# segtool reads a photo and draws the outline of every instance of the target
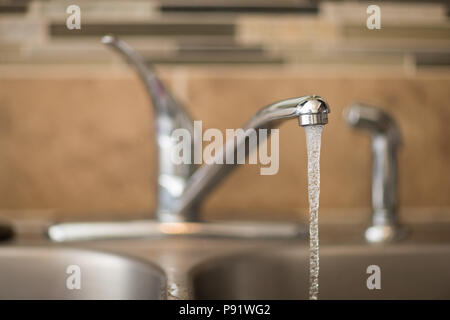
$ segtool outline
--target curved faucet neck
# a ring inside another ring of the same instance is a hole
[[[261,129],[267,129],[267,136],[271,134],[271,129],[275,128],[285,121],[294,118],[298,119],[300,126],[315,125],[323,125],[329,122],[327,116],[330,111],[330,109],[326,101],[319,96],[311,95],[279,101],[265,107],[255,114],[243,128],[244,134],[240,135],[235,135],[233,139],[225,143],[221,151],[215,155],[215,161],[211,164],[204,164],[196,170],[189,180],[186,190],[180,198],[178,204],[175,208],[175,214],[188,215],[197,209],[206,196],[210,194],[214,189],[237,165],[225,164],[227,155],[228,154],[236,155],[240,148],[245,149],[245,158],[263,141],[257,133]],[[248,149],[245,142],[250,139],[252,135],[256,137],[256,144],[248,143]]]

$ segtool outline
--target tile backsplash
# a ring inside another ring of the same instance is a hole
[[[131,71],[113,67],[85,68],[55,66],[39,71],[18,71],[9,65],[0,71],[0,207],[3,216],[14,218],[45,215],[57,218],[74,220],[118,218],[142,218],[148,216],[154,206],[154,172],[155,167],[152,114],[146,95],[137,78]],[[324,130],[321,165],[321,218],[352,217],[353,210],[370,208],[370,138],[362,132],[353,132],[342,120],[342,111],[350,102],[359,101],[384,108],[394,116],[403,132],[404,144],[399,154],[399,199],[401,208],[450,208],[450,90],[450,74],[446,72],[431,72],[410,76],[399,74],[370,74],[362,77],[343,72],[312,73],[273,67],[256,68],[183,66],[158,68],[179,100],[183,102],[195,120],[203,120],[204,128],[238,128],[263,106],[280,99],[314,93],[325,97],[331,106],[330,123]],[[280,127],[280,170],[276,176],[260,176],[258,165],[244,165],[233,172],[205,203],[204,217],[208,219],[245,218],[297,219],[298,215],[306,218],[307,198],[305,131],[292,121]]]

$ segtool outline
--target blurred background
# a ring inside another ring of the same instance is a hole
[[[277,100],[310,94],[322,95],[331,104],[330,124],[324,129],[321,165],[321,221],[346,222],[364,221],[369,218],[371,174],[370,138],[345,126],[341,112],[350,102],[358,101],[382,107],[395,117],[403,133],[404,143],[399,156],[399,194],[402,219],[407,221],[450,220],[450,17],[448,1],[376,1],[240,0],[188,0],[13,1],[0,0],[0,216],[7,218],[72,220],[145,218],[153,216],[155,159],[152,111],[144,90],[135,73],[116,55],[99,42],[104,34],[115,34],[127,41],[156,66],[158,72],[195,120],[202,120],[204,128],[238,128],[262,107]],[[307,178],[304,130],[293,121],[280,127],[280,170],[276,176],[259,176],[259,165],[245,165],[236,170],[207,201],[203,215],[205,219],[249,219],[292,220],[305,219],[307,214]],[[367,8],[371,3],[381,7],[381,30],[369,30],[366,26]],[[81,30],[70,30],[66,27],[67,7],[76,3],[81,9]]]

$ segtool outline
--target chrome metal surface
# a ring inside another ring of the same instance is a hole
[[[190,222],[169,223],[153,221],[132,221],[130,222],[98,222],[76,223],[63,223],[50,226],[48,230],[49,237],[54,241],[61,242],[90,240],[132,238],[160,238],[170,236],[222,237],[224,238],[249,239],[257,238],[274,239],[285,239],[306,238],[307,234],[303,224],[286,223],[231,222],[188,223]]]
[[[143,59],[136,51],[123,41],[111,36],[105,36],[102,41],[116,50],[124,56],[129,63],[135,67],[146,88],[155,110],[155,120],[157,124],[156,137],[159,155],[158,178],[157,217],[160,222],[193,222],[198,221],[197,210],[203,200],[214,188],[235,166],[229,164],[225,161],[219,161],[225,164],[204,164],[195,171],[195,163],[175,165],[171,157],[174,148],[177,143],[172,137],[173,130],[180,128],[188,129],[193,140],[197,138],[193,128],[193,123],[183,107],[175,101],[169,91],[159,79],[153,69],[146,64]],[[274,103],[261,110],[244,126],[245,134],[237,136],[223,146],[223,151],[215,155],[216,158],[225,158],[227,153],[237,150],[249,137],[249,129],[259,130],[273,128],[286,119],[298,118],[300,126],[328,124],[329,105],[319,96],[305,96],[298,98],[290,99]],[[247,155],[252,151],[245,148]],[[191,142],[191,146],[197,145]],[[191,155],[195,154],[192,149]]]
[[[177,222],[190,220],[194,217],[189,217],[187,212],[184,217],[174,213],[173,207],[176,203],[178,198],[183,194],[188,179],[195,169],[194,161],[189,164],[175,164],[172,160],[172,155],[173,149],[178,143],[172,136],[173,131],[180,128],[186,129],[190,133],[192,138],[195,138],[193,126],[193,122],[185,110],[175,99],[163,82],[159,79],[154,70],[150,65],[145,62],[141,55],[125,42],[113,36],[108,36],[103,37],[102,42],[119,52],[127,61],[130,65],[134,66],[151,100],[154,112],[155,130],[155,136],[157,148],[157,202],[156,213],[158,220],[166,222]],[[196,144],[192,143],[192,148]],[[190,154],[194,154],[192,149]]]
[[[0,298],[11,297],[38,297],[68,299],[76,298],[171,299],[267,298],[282,299],[307,298],[308,288],[308,242],[304,239],[287,240],[283,239],[259,240],[212,237],[169,237],[83,242],[83,249],[75,249],[75,243],[56,244],[37,236],[47,227],[48,222],[40,223],[40,233],[36,225],[26,233],[22,222],[13,223],[21,233],[15,240],[0,246]],[[450,223],[440,223],[430,224],[409,224],[411,235],[402,242],[376,246],[368,245],[359,232],[361,226],[352,224],[321,224],[321,248],[320,299],[335,298],[349,299],[436,298],[450,298]],[[82,292],[65,292],[66,269],[69,264],[78,264],[82,269]],[[365,286],[369,275],[366,271],[369,265],[378,265],[381,269],[381,290],[370,290]],[[241,229],[240,233],[248,233],[246,229]],[[157,287],[161,288],[159,296]]]
[[[214,156],[223,159],[219,162],[225,164],[217,164],[216,161],[212,164],[205,164],[198,168],[189,180],[184,193],[180,198],[176,207],[176,212],[183,214],[197,208],[204,199],[231,171],[236,165],[226,165],[226,153],[236,154],[236,150],[243,144],[244,144],[254,130],[275,128],[283,122],[290,119],[298,118],[301,126],[312,125],[313,120],[318,124],[323,124],[327,124],[327,115],[330,111],[328,104],[321,97],[313,95],[314,96],[307,96],[280,101],[267,106],[254,115],[244,127],[244,134],[235,136],[234,141],[227,142],[223,147],[222,151]],[[249,148],[245,148],[247,155],[253,151]],[[258,143],[262,142],[258,138]]]
[[[324,100],[319,97],[313,96],[312,98],[302,103],[300,109],[299,126],[320,125],[324,125],[328,123],[328,113],[330,113],[330,109],[328,104]]]
[[[141,56],[126,43],[112,36],[104,36],[102,42],[118,51],[129,63],[135,67],[152,101],[156,126],[155,134],[158,148],[158,171],[157,206],[156,213],[158,221],[166,224],[156,228],[152,221],[143,221],[126,223],[122,226],[117,223],[74,224],[61,224],[52,226],[48,231],[49,238],[56,241],[99,239],[119,237],[163,236],[168,234],[162,231],[169,223],[178,223],[177,228],[183,235],[203,235],[214,236],[212,230],[219,232],[218,236],[243,237],[238,224],[211,224],[203,226],[183,223],[188,222],[194,223],[199,221],[198,210],[205,198],[236,166],[226,161],[227,154],[237,155],[237,151],[243,147],[246,157],[261,141],[259,135],[256,135],[256,145],[248,143],[249,147],[245,146],[251,135],[261,129],[272,129],[288,119],[297,118],[300,126],[323,125],[328,123],[329,106],[323,98],[313,95],[279,101],[264,108],[252,117],[242,130],[244,134],[235,134],[234,138],[224,144],[222,150],[214,155],[218,161],[213,161],[196,168],[192,159],[191,164],[175,164],[172,160],[172,155],[177,143],[171,134],[177,129],[187,129],[191,137],[191,147],[197,145],[194,140],[198,138],[193,127],[193,123],[182,106],[177,103],[163,83],[159,80],[152,67],[148,67]],[[254,223],[252,231],[246,234],[261,238],[273,233],[281,237],[292,237],[291,227],[278,229],[269,233],[266,228]],[[191,150],[191,156],[194,156],[195,150]],[[295,237],[299,234],[296,230]]]
[[[87,250],[68,248],[46,247],[14,247],[0,247],[0,299],[161,299],[165,298],[165,282],[163,272],[153,265],[136,260],[117,255]],[[66,285],[69,275],[66,269],[72,265],[78,266],[81,271],[81,289],[68,289]]]
[[[404,229],[401,228],[398,222],[397,205],[398,200],[397,191],[397,153],[398,149],[401,144],[401,137],[399,129],[393,118],[387,113],[378,108],[357,103],[349,106],[344,112],[345,119],[349,125],[355,128],[366,130],[371,134],[372,142],[372,208],[373,212],[372,219],[372,224],[366,231],[365,236],[368,242],[375,243],[381,243],[394,241],[400,238],[404,235]]]
[[[321,248],[320,265],[320,288],[319,299],[450,299],[450,245],[432,246],[409,245],[407,246],[377,247],[359,246],[325,246]],[[193,290],[195,299],[308,299],[309,278],[308,267],[308,252],[306,246],[277,250],[233,255],[206,262],[193,271]],[[370,275],[366,271],[372,264],[380,267],[381,290],[367,288],[367,280]]]

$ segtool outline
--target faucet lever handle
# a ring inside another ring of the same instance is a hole
[[[176,101],[167,88],[154,71],[151,65],[149,66],[144,59],[138,52],[125,42],[111,35],[107,35],[102,38],[102,42],[114,49],[122,55],[130,65],[134,66],[140,78],[143,83],[154,108],[155,134],[155,138],[157,147],[158,171],[156,182],[157,186],[157,215],[160,221],[172,221],[175,216],[173,213],[173,206],[183,192],[187,181],[195,169],[195,165],[191,163],[174,164],[171,160],[172,153],[177,144],[172,138],[172,134],[176,129],[187,129],[191,135],[192,139],[195,139],[193,122],[183,107]]]

